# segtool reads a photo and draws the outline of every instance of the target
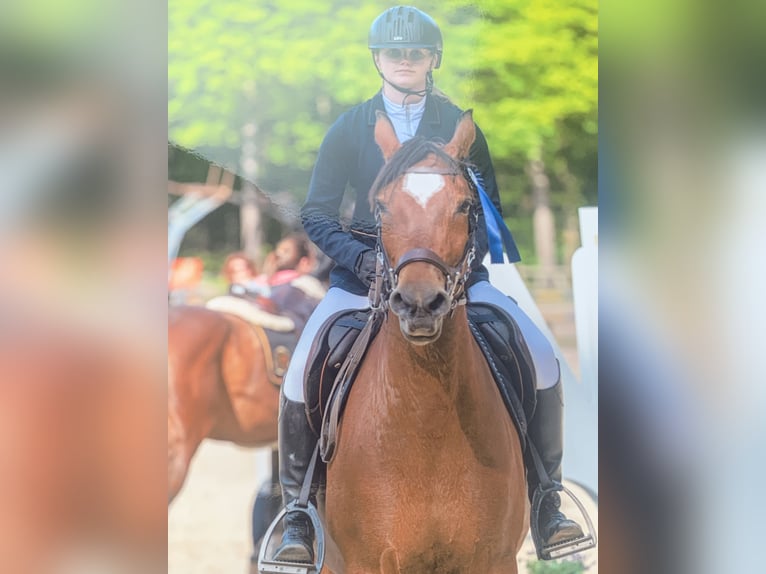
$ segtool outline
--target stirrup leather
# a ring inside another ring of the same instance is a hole
[[[258,570],[260,574],[319,574],[323,567],[325,552],[325,545],[324,532],[317,509],[311,502],[307,502],[305,506],[301,506],[297,499],[283,508],[273,521],[264,535],[258,557]],[[317,545],[314,564],[283,561],[278,561],[272,557],[267,559],[266,556],[273,533],[281,521],[291,512],[297,512],[305,514],[310,520],[314,529]]]
[[[531,533],[539,560],[552,560],[580,552],[595,547],[597,543],[596,533],[591,520],[579,499],[561,483],[553,482],[553,486],[545,489],[539,485],[533,495],[530,523]],[[583,536],[550,545],[545,545],[540,532],[539,516],[544,498],[555,491],[566,494],[570,499],[574,501],[585,520],[587,528]]]

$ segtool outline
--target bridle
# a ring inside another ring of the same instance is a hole
[[[445,277],[445,288],[450,305],[450,312],[466,302],[466,283],[471,271],[471,267],[476,255],[476,231],[478,227],[479,211],[478,192],[468,172],[469,168],[465,167],[460,171],[409,170],[402,173],[433,174],[464,177],[473,193],[475,200],[471,202],[468,214],[469,233],[462,257],[456,266],[449,265],[437,254],[429,248],[414,248],[404,252],[394,268],[383,246],[381,211],[376,202],[374,213],[377,233],[376,256],[376,276],[370,294],[371,308],[375,311],[382,310],[387,306],[390,296],[397,287],[400,273],[405,266],[418,262],[427,263],[437,268]]]

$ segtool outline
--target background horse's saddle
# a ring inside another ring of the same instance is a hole
[[[515,321],[502,309],[487,303],[468,303],[467,308],[470,328],[490,367],[506,407],[517,428],[524,447],[528,421],[533,416],[536,400],[536,379],[530,352]],[[343,374],[343,384],[336,387],[335,382],[349,352],[367,323],[372,312],[368,310],[341,311],[329,317],[321,327],[314,341],[309,357],[304,384],[304,397],[310,425],[319,438],[323,430],[323,419],[335,401],[340,401],[338,408],[342,410],[358,366],[358,362]],[[368,344],[379,330],[381,321],[372,321]]]
[[[281,385],[290,360],[297,344],[298,336],[297,332],[282,332],[273,330],[255,325],[251,325],[254,329],[260,340],[264,348],[264,353],[267,365],[267,371],[270,382],[276,386]]]

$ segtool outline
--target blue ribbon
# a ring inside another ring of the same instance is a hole
[[[475,186],[476,186],[483,210],[487,233],[489,250],[491,263],[504,263],[503,252],[504,247],[507,254],[509,262],[512,263],[522,260],[510,231],[506,225],[501,215],[484,190],[479,180],[473,170],[469,169],[468,172]]]

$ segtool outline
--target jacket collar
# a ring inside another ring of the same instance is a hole
[[[426,97],[425,109],[421,121],[421,126],[425,123],[436,125],[441,124],[439,110],[434,97],[430,95]],[[376,121],[376,110],[380,110],[385,112],[385,106],[383,100],[382,89],[370,101],[371,104],[368,116],[368,125],[374,126]]]

